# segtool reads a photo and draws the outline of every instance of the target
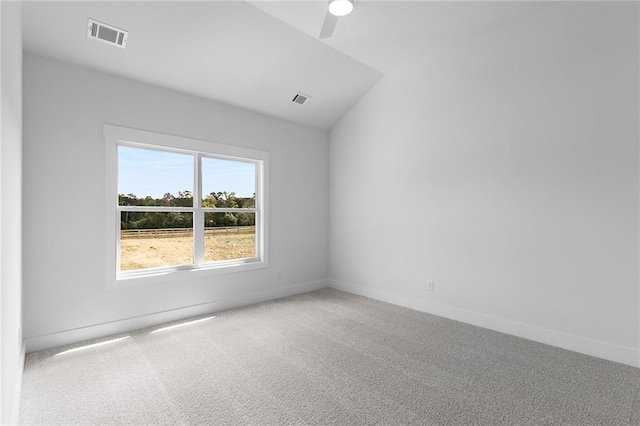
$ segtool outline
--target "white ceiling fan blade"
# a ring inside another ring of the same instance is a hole
[[[334,15],[327,11],[323,24],[319,37],[321,39],[328,38],[332,36],[336,26],[338,19],[338,17]]]

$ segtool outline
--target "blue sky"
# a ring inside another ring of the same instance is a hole
[[[167,191],[177,197],[179,191],[189,190],[193,192],[193,156],[185,154],[152,150],[125,146],[118,146],[118,194],[134,194],[140,198],[148,196],[155,198],[161,198]],[[209,158],[203,158],[202,165],[203,187],[203,194],[220,191],[235,192],[237,197],[251,197],[255,191],[255,164]]]

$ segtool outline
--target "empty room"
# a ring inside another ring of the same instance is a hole
[[[105,1],[1,1],[0,6],[0,280],[0,423],[27,425],[473,425],[640,425],[640,3],[633,1],[367,1],[361,0]]]

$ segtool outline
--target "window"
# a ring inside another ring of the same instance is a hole
[[[266,174],[269,156],[268,152],[221,144],[105,125],[104,134],[107,145],[107,263],[110,279],[107,286],[112,287],[186,277],[204,273],[210,274],[247,270],[267,267],[266,238]]]

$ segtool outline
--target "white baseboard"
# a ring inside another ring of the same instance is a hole
[[[99,324],[32,337],[25,339],[27,353],[83,341],[95,338],[107,336],[187,318],[266,301],[326,288],[328,284],[326,280],[321,280],[280,288],[272,289],[256,293],[247,294],[214,301],[147,315]]]
[[[329,287],[424,312],[478,326],[554,346],[580,353],[617,362],[636,367],[640,367],[639,351],[635,349],[556,331],[489,315],[431,301],[418,299],[376,288],[334,280],[329,280]]]

